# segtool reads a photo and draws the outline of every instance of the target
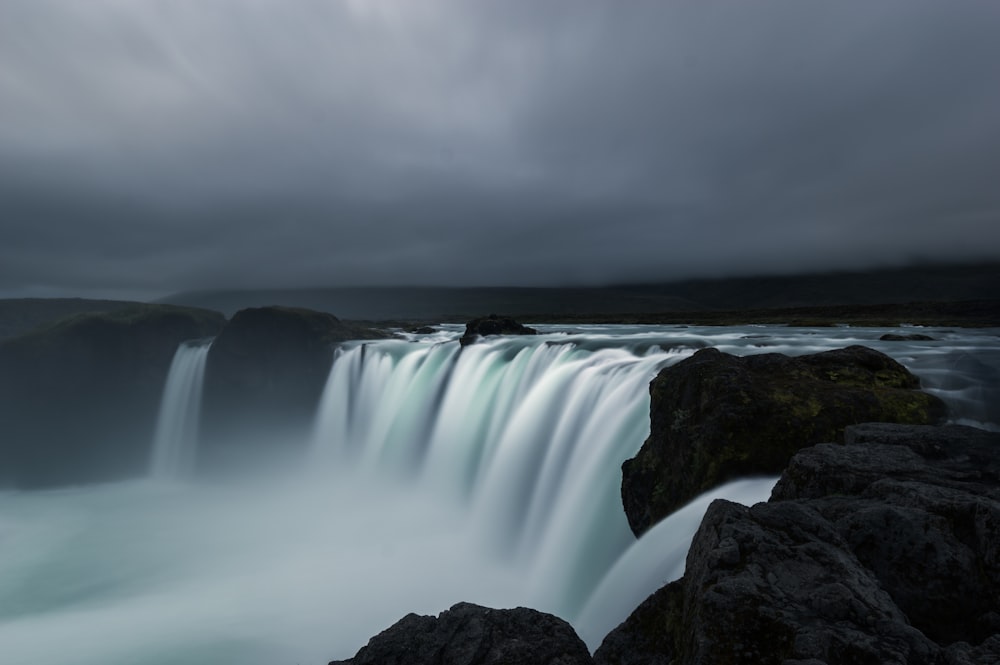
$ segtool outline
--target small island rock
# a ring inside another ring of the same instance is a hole
[[[460,345],[465,346],[473,343],[483,336],[498,335],[537,335],[537,330],[523,325],[509,317],[503,317],[493,314],[485,317],[474,319],[468,322],[464,333],[460,340]]]
[[[887,333],[878,338],[882,341],[934,341],[933,337],[927,335],[916,333],[907,334]]]

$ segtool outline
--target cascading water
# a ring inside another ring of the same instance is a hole
[[[203,380],[207,357],[211,342],[199,340],[181,343],[174,355],[165,384],[155,432],[150,472],[154,478],[172,480],[187,476],[193,470],[196,452]]]
[[[502,338],[463,348],[452,341],[421,345],[402,341],[367,343],[343,350],[334,363],[320,409],[314,449],[318,461],[353,464],[366,473],[410,474],[418,485],[448,492],[453,500],[469,506],[470,519],[482,527],[481,537],[494,551],[516,559],[545,592],[539,601],[565,615],[584,600],[603,572],[633,539],[620,505],[618,466],[636,452],[648,432],[648,384],[659,368],[692,352],[691,348],[669,352],[658,350],[642,356],[629,347],[583,348],[578,340]]]
[[[1000,403],[1000,338],[995,331],[932,331],[935,342],[879,342],[883,329],[750,327],[577,327],[568,333],[546,326],[538,337],[490,339],[459,349],[460,326],[451,326],[436,335],[346,345],[338,350],[320,406],[305,471],[268,468],[268,474],[216,483],[132,483],[0,495],[0,642],[6,663],[53,665],[71,660],[79,665],[273,663],[319,663],[352,655],[368,638],[409,612],[436,613],[461,600],[497,607],[528,605],[568,618],[591,648],[650,593],[682,572],[687,547],[709,500],[720,496],[748,503],[766,499],[774,479],[743,480],[717,489],[658,524],[637,541],[628,529],[619,498],[620,463],[638,450],[648,430],[648,382],[659,369],[708,346],[740,355],[773,351],[797,355],[862,343],[901,360],[951,406],[955,420],[997,429],[996,403]],[[177,350],[191,381],[175,413],[197,408],[196,347]]]

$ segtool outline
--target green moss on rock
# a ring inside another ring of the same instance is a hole
[[[710,348],[662,371],[651,384],[651,434],[636,457],[623,463],[622,497],[632,530],[638,535],[700,493],[736,477],[779,473],[796,450],[813,443],[842,441],[845,427],[863,422],[888,422],[910,424],[931,424],[944,419],[945,407],[937,397],[919,391],[919,380],[893,359],[866,347],[856,346],[794,358],[774,353],[739,358]]]

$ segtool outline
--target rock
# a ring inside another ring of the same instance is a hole
[[[921,483],[999,499],[1000,475],[1000,434],[958,425],[941,426],[907,426],[883,423],[867,423],[845,429],[845,445],[821,444],[802,450],[792,458],[772,493],[773,500],[810,499],[836,495],[861,495],[875,485],[893,482]]]
[[[32,332],[0,342],[0,451],[4,460],[0,467],[0,484],[26,488],[106,481],[141,475],[147,472],[155,424],[166,376],[177,347],[182,341],[216,335],[226,321],[221,314],[201,309],[164,305],[135,305],[110,312],[79,314]]]
[[[946,409],[939,398],[919,391],[919,380],[893,359],[867,347],[853,347],[798,357],[770,354],[737,357],[707,348],[663,371],[651,383],[650,434],[637,455],[623,464],[622,498],[632,531],[638,535],[700,493],[736,477],[779,473],[799,448],[821,442],[842,441],[845,426],[870,421],[928,424],[943,419]]]
[[[349,340],[389,337],[387,333],[345,324],[331,314],[303,309],[280,307],[263,307],[241,310],[235,314],[215,340],[208,354],[204,384],[202,462],[210,466],[228,465],[255,447],[265,452],[277,441],[282,443],[301,442],[310,428],[333,361],[335,344]]]
[[[465,346],[473,343],[483,336],[498,335],[536,335],[537,331],[521,324],[509,317],[500,317],[492,313],[490,316],[474,319],[467,323],[465,332],[460,339],[460,345]]]
[[[497,665],[503,664],[544,665],[585,665],[593,662],[587,648],[569,624],[555,616],[524,608],[498,610],[460,602],[436,617],[409,614],[388,629],[377,635],[351,659],[330,662],[357,665]]]
[[[926,335],[917,333],[907,334],[885,333],[879,339],[882,341],[934,341],[934,338]]]
[[[880,424],[848,429],[846,446],[819,445],[797,453],[772,493],[772,501],[804,501],[834,524],[852,552],[876,577],[915,627],[941,644],[964,641],[976,644],[1000,630],[1000,434],[959,426],[941,428],[891,426]]]
[[[429,326],[419,326],[410,328],[407,332],[414,334],[419,334],[423,335],[436,333],[437,329],[433,327]]]
[[[894,663],[927,664],[1000,662],[1000,477],[1000,435],[961,427],[936,428],[878,424],[847,428],[845,445],[821,444],[796,453],[768,503],[749,508],[721,500],[711,505],[693,541],[683,578],[652,595],[607,637],[594,656],[600,664],[651,663]]]

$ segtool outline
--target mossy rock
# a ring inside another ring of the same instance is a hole
[[[931,424],[942,421],[947,410],[939,398],[920,391],[918,379],[890,357],[861,345],[799,357],[771,354],[737,357],[708,348],[663,371],[651,382],[650,435],[637,455],[623,464],[622,498],[632,531],[638,535],[704,491],[738,477],[779,474],[797,449],[820,442],[842,442],[844,427],[864,422]]]

